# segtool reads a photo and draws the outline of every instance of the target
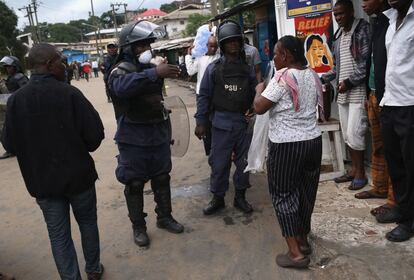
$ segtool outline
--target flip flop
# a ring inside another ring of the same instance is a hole
[[[334,179],[334,182],[337,183],[342,183],[352,181],[354,178],[355,177],[348,174],[344,174],[346,175],[343,175]]]
[[[289,268],[298,268],[300,269],[307,268],[310,262],[310,260],[308,256],[304,256],[303,258],[298,260],[294,260],[290,255],[289,252],[285,254],[280,254],[276,256],[276,262],[280,267]]]
[[[312,250],[310,246],[305,246],[299,245],[299,248],[303,255],[304,253],[305,257],[306,255],[310,255],[312,254]]]
[[[366,186],[368,182],[367,178],[359,179],[354,178],[351,183],[348,189],[353,191],[355,190],[359,190]]]
[[[372,190],[368,190],[370,191],[363,191],[356,194],[355,193],[355,198],[359,199],[363,199],[382,198],[387,198],[387,194],[379,194]]]

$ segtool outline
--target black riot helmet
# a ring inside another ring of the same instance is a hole
[[[163,37],[167,34],[161,27],[155,24],[148,21],[140,21],[133,23],[129,24],[123,28],[120,33],[119,42],[120,48],[125,46],[130,45],[136,42],[147,40],[155,41],[155,40]]]
[[[4,67],[5,66],[12,66],[16,68],[16,72],[22,72],[22,69],[20,61],[17,57],[13,56],[4,56],[0,61],[0,66]]]
[[[219,45],[222,49],[222,44],[224,40],[231,38],[240,38],[241,43],[243,43],[243,34],[240,25],[235,22],[236,21],[230,20],[225,20],[219,25],[217,33]]]
[[[122,57],[126,54],[132,57],[135,56],[131,45],[143,41],[148,41],[153,42],[157,39],[165,37],[166,33],[161,27],[151,22],[147,21],[139,21],[137,22],[131,23],[121,29],[119,40],[119,45],[121,49],[120,51],[120,55],[118,56],[118,60],[123,58]]]

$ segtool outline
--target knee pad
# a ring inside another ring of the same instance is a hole
[[[170,175],[167,173],[165,173],[157,176],[151,179],[151,187],[154,188],[154,187],[159,188],[168,188],[170,185]]]
[[[126,185],[125,184],[125,189],[124,193],[127,195],[137,195],[142,194],[145,184],[145,182],[140,180],[133,180]]]

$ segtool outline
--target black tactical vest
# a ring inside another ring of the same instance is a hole
[[[6,86],[8,89],[9,93],[12,93],[16,91],[23,86],[28,83],[28,79],[24,74],[19,72],[10,77],[6,80]]]
[[[224,111],[244,113],[251,107],[251,96],[249,95],[250,87],[249,79],[250,69],[249,65],[245,63],[231,63],[231,64],[221,61],[217,63],[215,70],[215,80],[214,93],[212,101],[213,110],[220,111]]]
[[[124,115],[130,120],[137,123],[158,123],[168,119],[168,113],[163,104],[163,97],[162,93],[163,83],[163,79],[157,79],[155,82],[148,79],[144,79],[140,81],[143,92],[139,93],[135,96],[130,98],[119,98],[111,91],[111,96],[115,111],[116,118],[122,115]],[[133,63],[123,62],[117,66],[118,68],[117,75],[134,72],[140,72],[150,67],[138,66],[139,70]]]

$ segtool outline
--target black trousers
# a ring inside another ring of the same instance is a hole
[[[380,114],[381,128],[381,132],[384,144],[384,152],[388,167],[390,177],[392,182],[395,199],[402,217],[401,224],[404,224],[414,229],[414,106],[384,106]]]
[[[268,169],[268,178],[269,190],[274,208],[284,237],[293,237],[306,235],[310,232],[311,226],[311,218],[315,203],[320,173],[320,169],[322,154],[322,138],[320,136],[314,139],[305,141],[284,143],[275,143],[269,142],[269,150],[267,167]]]

